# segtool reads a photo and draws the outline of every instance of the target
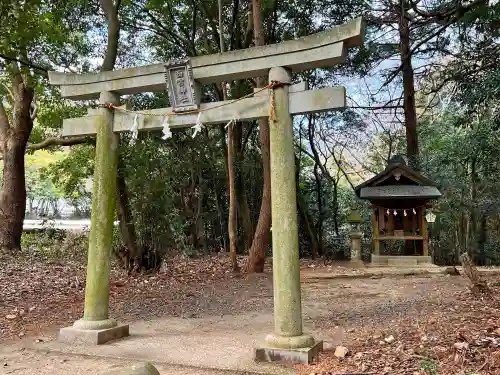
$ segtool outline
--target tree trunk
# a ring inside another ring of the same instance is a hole
[[[0,101],[0,145],[3,158],[3,179],[0,191],[0,250],[7,252],[21,250],[21,238],[26,206],[25,155],[27,143],[34,124],[30,114],[30,110],[35,91],[24,84],[19,73],[14,84],[14,104],[12,120],[10,124],[2,103]]]
[[[400,46],[401,68],[403,79],[403,104],[405,116],[405,120],[407,147],[407,155],[410,167],[419,170],[420,166],[418,157],[419,157],[417,126],[417,119],[415,101],[414,74],[410,52],[410,33],[409,24],[407,16],[407,11],[409,7],[407,0],[401,0],[402,13],[400,15],[399,24]]]
[[[340,235],[339,234],[339,222],[338,218],[339,214],[338,193],[338,180],[336,181],[335,182],[332,178],[333,188],[333,213],[334,231],[336,236]]]
[[[318,219],[316,227],[318,238],[320,253],[321,256],[323,252],[323,226],[324,216],[323,201],[322,192],[321,179],[319,173],[319,168],[316,162],[314,168],[314,173],[316,185],[317,204],[318,210]]]
[[[478,258],[479,258],[478,237],[477,238],[479,226],[479,214],[474,195],[475,195],[475,188],[476,187],[472,186],[472,193],[471,206],[469,213],[469,219],[470,217],[469,224],[470,230],[467,231],[468,238],[467,239],[467,243],[472,245],[465,248],[470,249],[471,259],[477,264],[481,265],[481,263]]]
[[[119,223],[119,227],[123,243],[127,249],[126,253],[128,254],[126,263],[128,268],[129,273],[133,271],[135,260],[140,256],[137,244],[137,240],[135,228],[132,220],[132,216],[125,179],[123,175],[124,171],[123,159],[119,154],[118,158],[117,175],[117,180],[116,184],[117,190],[117,216]]]
[[[133,264],[138,262],[140,249],[137,244],[137,237],[131,211],[126,184],[123,160],[119,154],[118,159],[116,182],[117,190],[116,206],[118,222],[123,243],[126,247],[127,263],[129,267],[144,268],[143,265]],[[114,4],[112,0],[100,0],[100,5],[106,16],[108,29],[107,32],[107,46],[106,53],[101,68],[101,72],[114,70],[118,53],[118,49],[120,33],[120,21],[118,15],[119,7]],[[119,133],[115,136],[120,137]],[[144,248],[143,251],[148,251]],[[129,272],[133,270],[129,269]]]
[[[208,256],[207,239],[205,233],[205,221],[203,215],[203,207],[206,206],[205,182],[203,177],[203,173],[202,169],[198,169],[198,185],[195,189],[196,205],[195,224],[197,239],[198,244],[203,248],[203,254]]]
[[[25,210],[26,194],[24,171],[24,154],[27,141],[23,141],[23,137],[12,134],[8,138],[4,143],[4,152],[3,183],[0,192],[0,246],[3,251],[11,251],[20,250],[21,238]]]
[[[318,236],[314,223],[313,219],[308,209],[307,205],[298,185],[297,183],[297,192],[296,194],[297,198],[297,202],[299,213],[305,225],[306,230],[309,238],[311,242],[311,254],[313,260],[322,254],[319,243]]]
[[[119,228],[123,243],[126,247],[130,258],[129,260],[132,260],[139,255],[140,250],[137,244],[137,237],[131,211],[125,177],[123,161],[119,154],[119,159],[117,169],[116,183],[117,189],[116,207],[117,213],[117,218],[119,222]]]
[[[0,192],[0,246],[3,251],[11,251],[20,250],[21,238],[24,217],[26,194],[24,171],[24,155],[26,143],[17,137],[11,135],[4,144],[4,156],[3,183]]]
[[[212,186],[215,196],[215,201],[217,213],[220,233],[218,234],[221,238],[222,251],[226,252],[228,251],[227,240],[227,231],[223,228],[225,228],[224,212],[224,206],[222,196],[224,190],[221,185],[218,178],[215,172],[212,178]],[[219,127],[221,139],[221,144],[223,149],[224,157],[225,177],[224,181],[228,184],[227,149],[224,126],[223,125]],[[212,157],[215,161],[217,157],[216,151],[213,147],[212,152]],[[227,188],[229,190],[228,185]]]
[[[227,160],[228,170],[229,192],[230,203],[229,204],[229,213],[228,224],[230,256],[233,272],[238,272],[240,271],[237,259],[237,234],[236,211],[235,177],[234,162],[234,147],[233,126],[239,126],[236,124],[231,124],[228,128],[227,134],[228,134]],[[223,36],[223,7],[222,0],[218,0],[219,20],[219,27],[220,45],[221,53],[225,51]],[[227,101],[227,93],[226,84],[222,82],[223,99]]]
[[[247,266],[247,273],[257,272],[259,273],[264,271],[265,256],[269,243],[271,224],[271,185],[270,162],[270,138],[269,123],[267,118],[259,119],[259,134],[263,167],[263,191],[260,212],[258,221],[249,255]],[[261,0],[252,0],[252,6],[255,46],[261,46],[265,44],[264,36],[262,28],[261,7]],[[264,87],[264,82],[260,77],[257,81],[257,87]]]
[[[235,184],[235,180],[233,160],[233,147],[231,146],[233,142],[233,125],[228,126],[228,164],[229,186],[229,195],[230,199],[229,208],[229,216],[228,225],[229,239],[230,257],[232,265],[233,272],[239,272],[239,265],[238,267],[236,252],[237,254],[237,243],[236,220],[236,203]]]
[[[222,247],[220,248],[225,252],[229,251],[228,250],[227,246],[226,231],[223,229],[225,228],[224,221],[224,211],[222,205],[222,200],[219,188],[217,186],[216,180],[214,177],[213,183],[215,188],[214,189],[216,207],[220,231],[219,235],[221,238],[222,244],[221,242]]]
[[[221,227],[221,233],[223,244],[224,252],[228,252],[228,231],[224,230],[225,225],[225,221],[223,217],[223,213],[225,212],[225,206],[224,202],[222,198],[222,192],[224,191],[222,187],[219,188],[217,184],[213,184],[216,190],[216,196],[218,204],[218,214],[220,215],[219,220]],[[228,149],[226,141],[226,132],[224,124],[220,124],[219,127],[219,131],[222,150],[224,156],[224,160],[225,182],[226,191],[229,192],[229,181],[228,156]],[[223,96],[219,100],[223,100]],[[214,155],[214,161],[215,159],[215,152]]]
[[[248,199],[241,174],[236,177],[236,190],[238,213],[240,220],[240,225],[243,232],[244,249],[245,251],[249,250],[252,244],[253,236],[254,232],[250,212],[250,208],[248,203]]]
[[[299,180],[300,172],[299,160],[296,156],[295,160],[296,166],[296,193],[298,210],[301,217],[305,225],[307,233],[311,243],[311,255],[313,259],[317,258],[320,255],[321,251],[319,244],[318,236],[315,225],[314,226],[314,221],[310,213],[306,202],[301,192]]]
[[[477,248],[477,262],[482,266],[487,265],[486,262],[487,257],[486,256],[486,248],[485,250],[487,239],[487,215],[481,212],[479,222],[477,226],[476,238]]]
[[[253,227],[248,200],[242,174],[242,167],[244,156],[244,151],[242,141],[242,126],[239,126],[233,129],[234,149],[235,162],[236,168],[235,166],[236,184],[235,182],[237,199],[238,213],[240,218],[241,228],[243,232],[243,236],[245,251],[251,248],[253,233]]]
[[[486,294],[491,294],[491,290],[486,282],[481,278],[477,269],[474,265],[469,256],[465,251],[460,258],[464,272],[470,280],[472,284],[471,290],[473,294],[485,293]]]

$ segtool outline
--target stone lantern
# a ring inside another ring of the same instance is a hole
[[[361,216],[358,211],[353,210],[347,217],[347,221],[351,226],[351,230],[349,234],[350,240],[351,264],[357,266],[362,266],[363,264],[361,258],[361,239],[362,235],[360,227],[360,224],[362,220]]]

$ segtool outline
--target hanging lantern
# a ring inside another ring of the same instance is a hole
[[[390,216],[390,212],[388,208],[386,212],[388,216],[389,214]]]
[[[397,213],[395,209],[393,212],[394,216],[397,216]]]
[[[403,211],[405,218],[407,215],[407,214],[406,210]]]
[[[436,219],[436,215],[430,211],[425,215],[425,218],[427,222],[432,224],[433,223],[434,223]]]
[[[416,215],[417,214],[415,208],[413,208],[413,214]]]

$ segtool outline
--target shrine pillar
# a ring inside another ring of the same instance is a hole
[[[322,342],[316,343],[313,337],[303,333],[302,324],[299,249],[295,173],[295,163],[293,125],[289,107],[289,86],[291,82],[291,73],[284,68],[279,67],[270,69],[269,82],[278,82],[278,86],[272,88],[270,107],[270,157],[271,171],[272,223],[273,275],[274,301],[274,332],[268,335],[265,340],[266,348],[256,349],[256,356],[258,360],[273,360],[280,359],[308,363],[311,357],[317,354],[322,348]]]
[[[117,134],[113,132],[114,111],[103,107],[98,112],[96,127],[96,139],[95,164],[92,199],[92,209],[89,241],[84,314],[83,318],[75,322],[73,326],[61,329],[59,336],[59,341],[70,342],[78,342],[90,344],[102,344],[110,340],[127,336],[129,332],[129,325],[119,325],[114,319],[110,319],[108,314],[109,300],[109,281],[110,259],[112,244],[113,224],[116,207],[116,182],[119,139]],[[110,103],[114,105],[119,105],[119,96],[111,92],[102,92],[100,96],[100,105]]]

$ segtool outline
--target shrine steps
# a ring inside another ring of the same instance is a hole
[[[385,265],[389,266],[406,267],[427,266],[432,265],[432,257],[428,256],[389,256],[371,254],[371,261],[372,265]]]

